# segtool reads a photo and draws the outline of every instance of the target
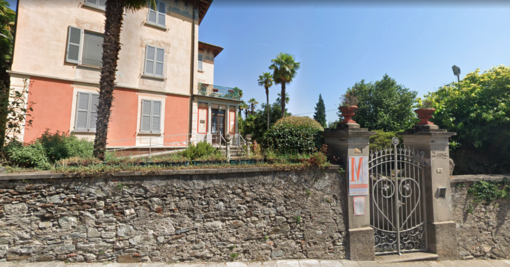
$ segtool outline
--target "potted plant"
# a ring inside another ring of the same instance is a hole
[[[358,97],[354,95],[354,92],[346,92],[341,98],[341,105],[339,108],[340,112],[341,112],[344,119],[341,123],[356,123],[355,121],[351,119],[355,114],[355,110],[358,109],[357,105],[359,101]]]
[[[436,110],[437,109],[433,108],[432,103],[430,100],[422,100],[424,101],[419,101],[418,107],[419,108],[414,111],[418,114],[418,117],[421,121],[416,125],[434,125],[434,123],[429,121],[430,117],[431,119]]]

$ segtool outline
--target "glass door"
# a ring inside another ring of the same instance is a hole
[[[221,140],[221,136],[224,136],[225,130],[225,112],[224,110],[212,109],[211,116],[212,114],[211,121],[212,119],[211,125],[212,143],[215,144],[220,144]]]

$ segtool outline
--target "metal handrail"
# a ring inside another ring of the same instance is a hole
[[[227,150],[226,145],[227,147],[227,142],[225,138],[224,138],[222,133],[220,131],[220,138],[221,136],[220,143],[220,147],[222,148],[221,140],[223,139],[224,142],[225,140],[225,156],[229,156],[227,154]]]

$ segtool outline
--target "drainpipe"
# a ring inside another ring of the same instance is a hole
[[[191,63],[190,88],[190,92],[191,98],[190,96],[189,113],[189,134],[191,139],[192,132],[192,128],[193,108],[193,104],[194,98],[193,93],[194,83],[195,69],[194,71],[195,63],[194,53],[195,51],[195,34],[196,36],[195,29],[195,15],[197,7],[198,1],[200,0],[196,0],[193,4],[192,19],[193,17],[192,23],[191,38],[192,36],[191,55]]]

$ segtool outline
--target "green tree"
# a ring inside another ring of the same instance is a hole
[[[102,65],[100,79],[100,87],[99,102],[97,108],[97,113],[96,130],[93,155],[99,159],[104,160],[106,149],[106,144],[108,128],[111,112],[115,83],[119,52],[121,48],[120,38],[120,34],[123,22],[123,16],[124,10],[133,11],[139,10],[148,4],[156,8],[156,0],[106,0],[105,23],[105,30],[103,46],[102,61]]]
[[[259,104],[258,100],[257,102],[255,98],[251,98],[248,102],[249,102],[251,111],[250,112],[251,115],[253,115],[255,111],[256,105]]]
[[[363,79],[347,90],[359,98],[358,108],[356,114],[353,118],[360,126],[372,130],[399,131],[411,128],[417,120],[415,115],[413,109],[417,102],[416,97],[418,92],[410,90],[404,86],[399,84],[392,78],[385,74],[382,79],[373,83],[366,83]]]
[[[289,95],[287,92],[285,95],[285,104],[288,104],[290,99],[289,96]],[[278,93],[277,96],[276,101],[280,103],[281,106],[281,93]]]
[[[326,120],[325,105],[320,93],[319,98],[319,99],[316,105],[315,110],[314,119],[321,124],[324,128],[328,125],[326,125]]]
[[[510,67],[498,66],[479,74],[479,69],[466,75],[464,79],[459,82],[450,83],[425,96],[432,104],[436,111],[431,121],[440,127],[457,133],[450,142],[461,145],[450,153],[456,164],[455,173],[461,174],[476,173],[501,173],[510,172],[510,118]]]
[[[245,133],[251,133],[253,140],[261,141],[263,136],[267,131],[266,127],[267,123],[268,109],[269,111],[270,123],[270,127],[276,123],[282,116],[281,107],[279,102],[275,102],[268,107],[266,105],[268,104],[263,103],[260,108],[254,115],[249,117],[253,117],[253,122],[250,126],[252,127],[250,132]],[[286,116],[292,115],[286,111]]]
[[[300,62],[296,62],[294,56],[290,54],[286,53],[279,53],[276,58],[271,60],[272,64],[270,65],[269,69],[273,70],[273,77],[275,84],[281,84],[281,95],[286,97],[286,84],[291,83],[297,74],[300,67]],[[282,113],[282,117],[284,117],[285,107],[285,102],[283,98],[281,101]]]
[[[239,103],[239,117],[241,117],[242,113],[240,113],[244,110],[245,115],[245,119],[247,118],[248,114],[248,108],[249,108],[248,104],[243,101],[242,101],[240,105]]]
[[[263,74],[261,75],[259,75],[258,84],[260,86],[264,86],[266,94],[267,120],[267,128],[269,131],[269,125],[270,121],[269,114],[269,107],[270,109],[269,102],[269,89],[273,84],[273,78],[271,74],[267,72],[263,72]]]

